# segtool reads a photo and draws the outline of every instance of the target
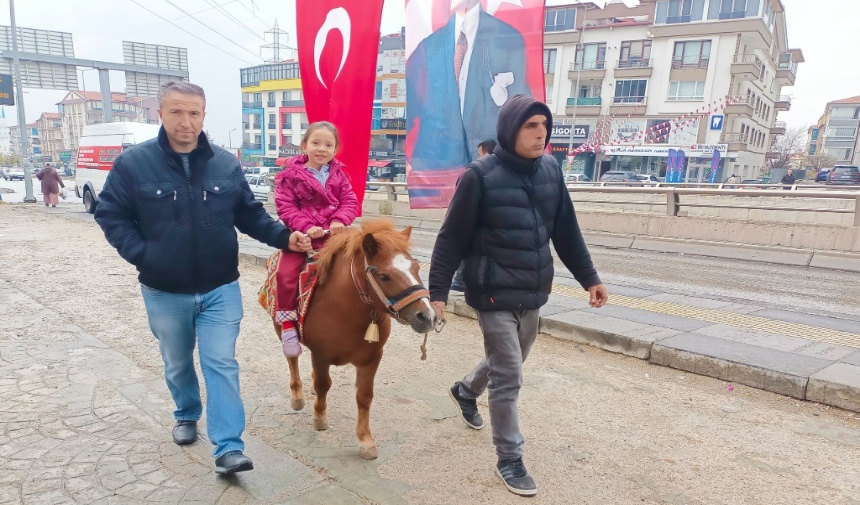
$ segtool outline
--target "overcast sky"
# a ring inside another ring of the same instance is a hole
[[[295,46],[295,0],[134,0],[139,4],[174,22],[180,27],[173,26],[130,0],[37,0],[16,0],[17,26],[72,32],[76,57],[81,58],[122,62],[122,44],[124,40],[184,47],[188,49],[191,80],[203,86],[207,94],[208,108],[206,128],[218,144],[228,144],[228,131],[237,128],[232,137],[234,147],[241,142],[241,100],[239,69],[261,63],[272,54],[259,48],[272,39],[263,40],[263,32],[271,27],[277,19],[281,28],[289,32],[289,44]],[[793,96],[792,111],[780,113],[779,119],[787,121],[790,126],[800,126],[816,122],[828,101],[860,95],[860,67],[853,56],[860,48],[853,13],[857,8],[857,0],[783,0],[787,12],[789,45],[803,49],[806,60],[799,68],[796,86],[783,88],[783,93]],[[33,122],[43,111],[56,112],[55,103],[63,98],[66,92],[25,89],[26,120]],[[382,34],[398,32],[404,23],[404,0],[386,0],[382,19]],[[88,90],[97,91],[97,72],[87,71],[80,82]],[[113,91],[124,91],[123,73],[111,73]],[[9,25],[8,2],[0,2],[0,24]],[[4,107],[9,125],[16,124],[16,107]],[[564,0],[549,0],[548,5],[572,3]],[[187,12],[199,14],[188,18],[170,2]],[[213,7],[217,3],[233,18]]]

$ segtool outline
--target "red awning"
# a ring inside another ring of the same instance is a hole
[[[368,164],[368,168],[369,167],[379,168],[388,166],[391,162],[389,161],[385,161],[369,160]]]
[[[282,157],[275,159],[275,165],[285,167],[287,163],[290,158]]]

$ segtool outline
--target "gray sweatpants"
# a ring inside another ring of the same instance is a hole
[[[539,310],[528,310],[526,311],[508,311],[478,312],[478,320],[484,337],[485,357],[461,382],[459,394],[464,398],[477,399],[485,390],[489,390],[489,408],[493,434],[493,440],[499,460],[516,459],[522,457],[524,440],[519,429],[517,406],[518,395],[522,384],[522,366],[536,338],[539,324]]]

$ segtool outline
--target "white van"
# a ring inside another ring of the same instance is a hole
[[[153,138],[157,137],[160,126],[143,123],[127,122],[116,122],[90,125],[84,127],[80,141],[76,165],[76,195],[83,200],[86,211],[91,214],[95,212],[98,196],[103,187],[108,174],[117,156],[126,148]]]

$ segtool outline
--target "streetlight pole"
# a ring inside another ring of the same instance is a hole
[[[33,190],[33,185],[29,161],[29,143],[27,139],[24,102],[24,96],[20,66],[20,61],[17,55],[18,49],[18,35],[15,15],[14,0],[10,0],[11,35],[12,41],[12,49],[15,54],[13,58],[13,68],[16,90],[18,124],[20,136],[19,141],[20,162],[24,173],[25,193],[24,203],[36,203]]]
[[[228,133],[229,148],[232,150],[233,146],[232,145],[232,132],[236,131],[237,129],[235,128],[231,130]]]
[[[573,150],[574,140],[576,129],[576,122],[579,88],[582,68],[584,64],[584,58],[585,56],[584,47],[582,52],[583,58],[579,65],[576,64],[576,56],[579,52],[580,46],[582,46],[584,42],[584,34],[586,27],[585,23],[587,16],[588,5],[583,3],[584,11],[582,22],[582,28],[580,32],[580,39],[575,50],[574,65],[577,66],[577,73],[576,82],[574,88],[574,99],[570,133],[568,154]],[[572,169],[573,162],[569,161],[568,171]]]

